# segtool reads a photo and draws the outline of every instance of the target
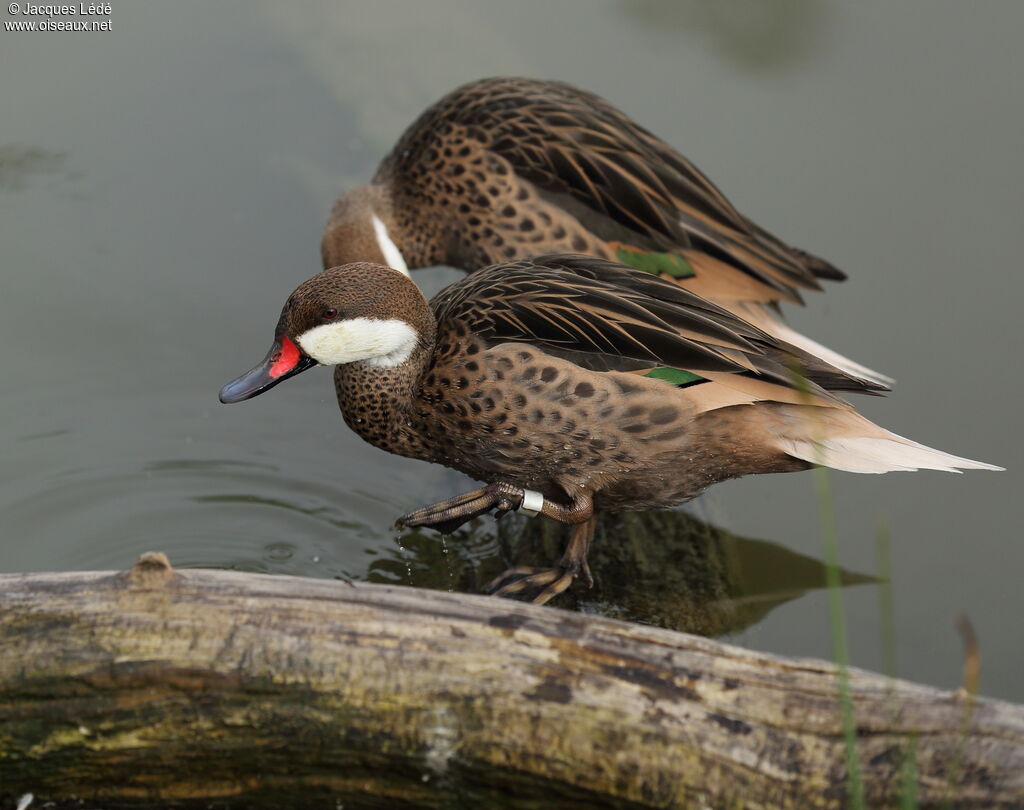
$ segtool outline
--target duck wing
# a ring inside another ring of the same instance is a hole
[[[878,384],[853,377],[773,337],[722,308],[660,278],[608,260],[579,255],[555,255],[494,265],[472,274],[441,291],[430,303],[438,323],[438,345],[451,344],[457,336],[471,334],[490,345],[509,342],[528,343],[595,371],[653,370],[651,375],[682,384],[696,384],[722,373],[744,375],[793,390],[805,388],[822,397],[829,391],[873,392],[885,389]]]
[[[494,77],[460,87],[431,107],[411,126],[382,166],[382,172],[415,175],[429,150],[444,146],[437,140],[455,124],[463,129],[463,135],[506,161],[511,170],[609,244],[618,247],[625,261],[671,265],[673,259],[658,254],[694,250],[735,268],[775,291],[779,298],[800,302],[800,289],[820,289],[817,278],[841,279],[846,276],[823,260],[790,247],[739,213],[714,184],[683,156],[600,97],[561,82]]]

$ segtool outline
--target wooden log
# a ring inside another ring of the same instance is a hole
[[[0,807],[12,807],[24,793],[59,806],[148,807],[541,808],[837,808],[846,806],[847,777],[834,667],[825,661],[784,659],[666,630],[472,595],[224,571],[172,570],[163,554],[149,554],[128,572],[1,575],[0,580]],[[920,807],[1024,807],[1024,708],[852,670],[850,674],[860,766],[869,808],[899,807],[910,772]]]

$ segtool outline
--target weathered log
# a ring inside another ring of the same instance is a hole
[[[479,596],[238,572],[171,569],[163,555],[153,554],[127,572],[0,575],[0,806],[9,807],[25,792],[60,806],[75,806],[75,796],[108,807],[621,808],[631,807],[834,808],[846,806],[847,779],[834,667],[825,661],[784,659],[670,631]],[[857,729],[857,752],[869,808],[898,807],[908,772],[914,776],[919,807],[1024,807],[1024,708],[853,671],[849,674]]]

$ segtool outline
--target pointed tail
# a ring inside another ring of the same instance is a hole
[[[789,455],[812,463],[855,473],[879,473],[928,469],[958,473],[965,469],[979,469],[1001,471],[1002,467],[957,456],[932,448],[883,429],[851,410],[815,408],[816,414],[803,407],[804,429],[798,432],[793,429],[797,423],[791,406],[785,406],[786,410],[784,427],[778,436],[776,446]],[[826,414],[819,413],[825,410],[832,411]]]

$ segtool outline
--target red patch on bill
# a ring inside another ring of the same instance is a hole
[[[275,379],[292,370],[297,364],[300,358],[300,354],[298,349],[292,341],[285,335],[280,338],[280,348],[274,355],[269,371],[270,376]]]

